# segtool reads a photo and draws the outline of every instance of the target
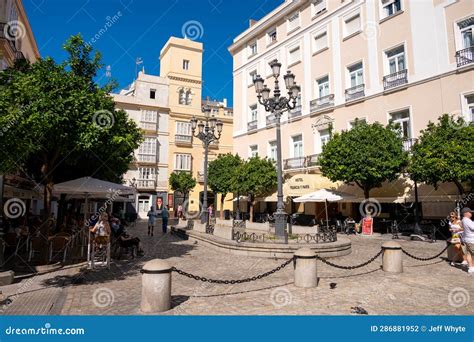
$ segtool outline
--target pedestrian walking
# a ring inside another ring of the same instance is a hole
[[[153,236],[154,232],[154,228],[156,220],[157,215],[154,209],[154,207],[151,207],[147,214],[148,218],[148,236]]]
[[[169,209],[167,205],[165,206],[164,206],[161,214],[162,220],[162,226],[163,234],[165,234],[167,233],[167,229],[169,216]]]
[[[180,219],[184,218],[183,217],[183,208],[181,204],[179,204],[177,210],[177,217]]]
[[[461,223],[462,223],[463,232],[461,236],[463,253],[466,257],[467,262],[469,267],[467,272],[474,275],[474,264],[473,260],[474,252],[474,223],[472,220],[472,215],[473,211],[469,208],[464,208],[460,211],[463,218]]]
[[[452,235],[451,239],[449,240],[451,244],[453,244],[458,256],[462,256],[463,259],[462,264],[463,266],[467,266],[468,264],[466,256],[462,250],[461,237],[463,230],[461,222],[457,213],[451,211],[449,222],[450,231]],[[451,262],[451,266],[455,266],[455,262]]]

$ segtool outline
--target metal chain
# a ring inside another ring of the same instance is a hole
[[[173,271],[183,276],[199,281],[211,283],[216,284],[240,284],[255,281],[264,278],[281,270],[284,268],[294,260],[294,258],[291,258],[272,270],[254,277],[236,280],[227,280],[209,279],[205,277],[202,277],[191,274],[176,268],[177,267],[172,267],[172,271]]]
[[[352,270],[356,269],[361,268],[368,265],[377,259],[383,252],[383,250],[380,250],[377,254],[366,262],[363,263],[358,265],[352,266],[343,266],[335,264],[317,255],[316,258],[326,264],[333,267],[346,270]]]
[[[402,250],[405,255],[419,261],[430,261],[435,259],[441,256],[449,247],[448,245],[445,249],[444,249],[438,254],[434,256],[429,258],[425,258],[417,257],[411,254],[405,250],[403,248]]]

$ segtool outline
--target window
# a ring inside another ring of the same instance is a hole
[[[175,157],[175,165],[174,169],[178,171],[191,171],[191,155],[189,154],[176,154]]]
[[[257,76],[257,70],[252,70],[249,74],[248,84],[249,86],[253,85],[253,83],[255,79]]]
[[[192,95],[191,90],[187,90],[186,93],[185,100],[185,104],[187,105],[191,105],[192,97]]]
[[[404,46],[400,46],[387,52],[386,54],[387,58],[389,74],[392,74],[406,69],[405,61],[405,57]]]
[[[257,104],[255,104],[250,106],[250,116],[249,121],[252,122],[259,120],[258,119],[258,108]]]
[[[300,50],[300,46],[295,46],[297,47],[290,48],[289,53],[289,57],[288,64],[290,65],[299,61],[300,61],[300,54],[301,56]]]
[[[292,153],[294,158],[299,158],[304,156],[303,149],[303,142],[302,135],[298,135],[293,137],[292,138]]]
[[[176,133],[177,135],[188,136],[192,136],[192,130],[191,123],[189,122],[182,122],[178,121],[177,123],[176,121]]]
[[[329,78],[330,77],[326,76],[322,78],[321,78],[316,81],[318,90],[318,97],[321,98],[329,95]]]
[[[470,123],[474,122],[474,94],[470,94],[472,95],[467,95],[465,98],[467,103],[468,111],[468,116],[467,121],[468,119]]]
[[[258,156],[258,145],[251,145],[249,148],[249,157],[252,158]]]
[[[383,14],[384,18],[388,17],[400,11],[401,9],[401,0],[382,0]]]
[[[474,25],[472,25],[461,30],[462,42],[463,45],[462,48],[465,49],[470,47],[474,45],[473,34],[473,29]]]
[[[298,12],[296,12],[294,13],[288,17],[287,22],[287,28],[288,32],[290,32],[296,29],[300,26],[300,13]]]
[[[330,131],[329,129],[319,130],[319,147],[318,145],[319,151],[317,152],[321,153],[324,147],[330,139]]]
[[[349,17],[344,20],[344,23],[345,37],[349,36],[361,30],[361,19],[360,14],[356,14],[354,15]]]
[[[179,104],[184,105],[186,102],[186,94],[184,89],[181,89],[179,92]]]
[[[141,121],[143,122],[156,123],[157,121],[157,111],[149,110],[142,110],[141,115]]]
[[[257,48],[257,42],[252,42],[254,43],[249,44],[249,57],[256,55],[258,51]]]
[[[140,145],[138,155],[139,153],[138,160],[141,162],[156,162],[156,158],[157,142],[156,138],[149,137],[145,137],[143,143]]]
[[[268,30],[267,37],[267,45],[269,45],[275,43],[277,40],[277,29],[275,28],[269,31]]]
[[[328,40],[327,33],[326,31],[315,35],[314,40],[314,51],[317,52],[322,50],[328,47]]]
[[[140,167],[138,168],[139,172],[139,180],[155,180],[156,170],[155,168],[144,167]]]
[[[360,62],[348,68],[350,83],[350,87],[352,88],[363,84],[364,83],[363,76],[363,67],[362,62]]]
[[[269,159],[273,160],[277,160],[277,145],[276,141],[272,141],[270,142],[269,143],[269,151],[268,155]]]
[[[156,89],[150,89],[150,99],[155,99],[156,97]]]
[[[401,133],[402,137],[407,139],[411,138],[411,132],[410,113],[408,109],[403,111],[395,112],[390,114],[392,122],[400,125]]]
[[[183,60],[183,70],[189,70],[190,62],[189,60]]]
[[[313,16],[320,14],[326,10],[326,0],[312,0],[312,10]]]

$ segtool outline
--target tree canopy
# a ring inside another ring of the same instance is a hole
[[[395,180],[407,163],[407,154],[403,149],[403,141],[398,127],[391,124],[385,127],[379,123],[368,124],[364,121],[357,121],[352,129],[336,133],[324,147],[319,160],[323,175],[333,181],[341,181],[358,185],[364,192],[365,198],[369,198],[371,189],[382,186],[382,182]]]
[[[474,126],[467,124],[462,117],[457,119],[447,114],[441,116],[436,124],[431,122],[429,123],[427,128],[421,132],[418,142],[414,146],[408,169],[412,179],[430,184],[436,188],[439,183],[448,182],[454,182],[456,185],[460,194],[464,193],[463,183],[468,182],[472,184],[474,180]]]
[[[192,175],[188,172],[182,171],[178,171],[172,173],[169,178],[169,183],[172,190],[181,192],[186,198],[189,193],[196,185],[196,179],[192,177]]]
[[[277,174],[274,162],[272,160],[265,158],[263,159],[258,156],[249,159],[238,169],[234,181],[233,190],[239,194],[247,194],[250,198],[251,205],[250,216],[250,220],[253,221],[253,211],[256,197],[264,196],[273,192],[277,184]]]
[[[15,66],[0,73],[0,128],[0,142],[2,154],[0,161],[0,172],[6,173],[21,172],[41,184],[45,185],[45,211],[49,214],[52,186],[56,183],[84,176],[91,176],[111,181],[120,181],[133,159],[133,151],[137,149],[142,139],[142,133],[133,120],[129,119],[125,111],[115,109],[114,99],[109,95],[111,84],[101,87],[93,80],[101,66],[99,53],[92,54],[92,48],[85,44],[81,36],[77,35],[70,38],[63,46],[69,57],[62,63],[58,64],[50,58],[41,59],[31,65],[25,61],[17,62]]]
[[[208,183],[213,192],[221,194],[221,201],[220,216],[223,220],[223,208],[226,195],[234,191],[234,179],[240,167],[243,163],[242,159],[239,156],[228,153],[229,154],[219,155],[217,159],[209,162],[208,175]]]

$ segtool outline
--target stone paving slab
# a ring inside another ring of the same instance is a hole
[[[173,308],[163,315],[349,315],[352,307],[362,307],[371,315],[474,315],[474,307],[471,301],[474,296],[474,277],[440,259],[428,262],[421,262],[404,257],[404,273],[399,275],[387,274],[380,269],[381,257],[369,265],[356,270],[339,270],[318,262],[319,287],[312,289],[300,289],[293,286],[293,268],[291,264],[279,272],[255,282],[231,285],[217,285],[199,282],[173,273],[172,300]],[[141,314],[139,310],[141,297],[141,268],[146,261],[156,258],[164,259],[171,265],[188,272],[209,278],[224,279],[242,279],[266,272],[280,265],[284,260],[256,258],[223,254],[192,240],[184,241],[171,235],[147,237],[145,224],[139,224],[133,234],[140,235],[146,254],[144,258],[114,262],[110,269],[87,270],[83,268],[71,268],[69,274],[58,274],[43,280],[43,286],[57,286],[63,283],[64,289],[55,300],[62,305],[61,315],[127,315]],[[390,236],[371,238],[352,236],[351,240],[353,244],[351,255],[330,260],[340,265],[354,265],[368,260],[378,252],[383,242],[390,240]],[[399,240],[403,248],[420,257],[428,257],[439,253],[445,246],[445,242],[429,243]],[[335,290],[330,288],[331,282],[336,284]],[[20,307],[16,312],[24,310]]]

